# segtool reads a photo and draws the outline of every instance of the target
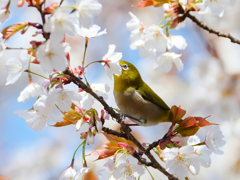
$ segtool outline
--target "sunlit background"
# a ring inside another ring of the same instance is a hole
[[[219,124],[227,142],[223,149],[224,155],[211,155],[212,163],[210,168],[201,167],[199,175],[195,176],[189,175],[189,179],[193,180],[235,180],[240,178],[240,91],[240,45],[234,44],[227,39],[218,37],[203,30],[187,19],[185,27],[179,30],[171,30],[169,34],[182,35],[188,43],[187,49],[180,51],[176,49],[171,50],[182,54],[182,60],[185,68],[179,73],[174,65],[170,73],[164,74],[153,70],[154,58],[142,59],[137,51],[130,50],[129,32],[125,25],[131,18],[128,12],[132,12],[146,25],[158,24],[163,16],[162,8],[149,7],[140,9],[132,6],[138,4],[139,0],[98,0],[103,6],[102,13],[94,19],[94,23],[107,30],[107,35],[90,39],[86,59],[86,63],[101,59],[107,52],[109,44],[115,44],[117,52],[123,52],[123,59],[132,63],[138,68],[145,82],[170,106],[179,105],[186,110],[188,115],[205,117],[211,115],[208,121]],[[28,85],[28,77],[26,72],[14,85],[5,86],[7,74],[5,63],[10,57],[19,56],[20,50],[6,50],[0,60],[0,155],[0,176],[6,176],[12,180],[56,180],[65,169],[70,165],[72,156],[80,141],[80,133],[76,131],[74,126],[70,126],[58,128],[46,127],[37,132],[27,126],[24,120],[12,113],[17,110],[30,109],[35,101],[35,97],[24,103],[17,102],[18,94]],[[219,18],[212,15],[202,15],[200,19],[213,28],[224,32],[228,32],[240,40],[240,25],[239,21],[240,13],[240,1],[232,1],[226,8],[223,18]],[[34,8],[28,8],[27,3],[21,8],[16,7],[18,0],[13,0],[10,8],[11,16],[5,23],[0,25],[0,30],[9,25],[20,22],[41,22],[40,16]],[[94,64],[87,69],[87,78],[90,84],[98,82],[107,83],[110,87],[108,102],[110,106],[116,107],[112,92],[113,82],[107,76],[101,64]],[[162,137],[165,133],[170,124],[166,123],[153,127],[133,127],[134,132],[141,142],[152,142]],[[71,66],[75,67],[81,64],[84,48],[84,38],[77,36],[66,38],[71,46]],[[30,28],[25,35],[16,34],[5,44],[9,47],[30,47],[29,43],[36,29]],[[95,144],[87,147],[87,155],[100,146],[106,141],[101,134],[96,136]],[[96,157],[87,157],[88,165],[93,166],[96,171],[101,169],[106,160],[93,161]],[[167,179],[162,173],[149,167],[155,179]],[[199,130],[197,134],[203,142],[207,131],[212,127],[206,127]],[[80,150],[76,156],[75,169],[78,170],[82,167]],[[108,179],[111,172],[105,168],[102,180]],[[44,75],[38,65],[32,65],[32,70]],[[105,125],[114,128],[118,125],[110,119]],[[33,82],[43,82],[40,78],[33,76]],[[151,179],[147,171],[141,179]],[[63,5],[73,5],[75,1],[69,0]],[[5,6],[7,0],[1,0],[0,7]],[[96,102],[95,107],[100,111],[102,107]],[[43,40],[40,35],[33,39]],[[49,5],[54,0],[47,0]],[[130,158],[134,163],[138,162]]]

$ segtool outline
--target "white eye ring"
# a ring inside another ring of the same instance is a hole
[[[121,66],[123,70],[128,70],[129,69],[128,65],[124,64],[121,65]]]

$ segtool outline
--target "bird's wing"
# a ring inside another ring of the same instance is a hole
[[[151,89],[148,85],[144,83],[144,85],[136,89],[139,94],[141,94],[142,98],[151,102],[155,104],[161,108],[168,110],[170,110],[170,109],[166,103]]]

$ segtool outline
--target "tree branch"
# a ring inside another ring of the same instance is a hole
[[[186,18],[187,16],[190,19],[200,27],[206,30],[210,33],[216,34],[218,36],[227,38],[232,42],[240,45],[240,40],[239,40],[235,38],[231,35],[229,33],[225,33],[215,30],[210,27],[205,24],[207,23],[204,23],[199,20],[194,16],[193,16],[188,12],[184,14]]]
[[[146,150],[140,142],[130,133],[131,131],[131,129],[126,124],[122,123],[121,116],[120,114],[115,112],[112,107],[111,107],[106,103],[102,97],[100,97],[95,93],[84,83],[77,77],[73,74],[67,69],[63,73],[70,76],[73,83],[74,82],[80,88],[90,94],[103,105],[104,109],[114,118],[118,121],[117,122],[121,124],[122,129],[124,132],[125,133],[115,131],[105,127],[104,126],[103,131],[109,134],[112,134],[120,137],[124,137],[126,139],[131,141],[148,157],[151,162],[145,162],[147,161],[140,156],[141,155],[136,154],[134,157],[138,159],[141,163],[159,170],[161,172],[168,177],[169,180],[178,180],[178,178],[173,175],[168,173],[158,162],[153,156],[150,151],[151,150],[146,151]]]

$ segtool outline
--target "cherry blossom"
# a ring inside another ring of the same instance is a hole
[[[222,139],[224,138],[224,137],[221,130],[220,130],[219,126],[216,126],[210,130],[207,134],[205,142],[207,147],[211,150],[216,154],[221,155],[225,153],[221,150],[219,148],[225,145],[226,141]]]
[[[210,8],[212,13],[220,17],[222,17],[224,13],[224,11],[226,4],[230,1],[228,0],[205,0],[204,2],[204,6],[207,7],[209,7]]]
[[[43,87],[36,83],[30,82],[28,86],[22,91],[21,91],[20,95],[17,100],[19,101],[17,102],[23,102],[27,101],[30,97],[35,97],[45,94]]]
[[[4,34],[0,33],[0,58],[2,56],[4,51],[6,48],[6,47],[3,40],[3,35]]]
[[[135,46],[136,41],[141,40],[141,35],[143,31],[144,28],[142,23],[140,21],[133,13],[129,12],[129,13],[132,18],[131,20],[126,23],[126,27],[127,27],[129,31],[131,31],[130,39],[131,43],[130,48],[133,49],[137,49],[136,44]]]
[[[77,14],[78,12],[79,22],[81,26],[87,27],[91,26],[92,20],[92,18],[100,14],[102,10],[102,5],[97,1],[99,0],[77,0],[76,7],[77,5]]]
[[[115,169],[113,173],[113,177],[116,179],[133,180],[134,180],[139,177],[145,173],[145,169],[141,166],[137,164],[125,163],[121,163],[121,165],[120,163],[116,169]]]
[[[155,25],[153,25],[144,29],[142,35],[142,39],[145,43],[144,46],[148,49],[156,49],[156,51],[160,53],[164,53],[166,51],[167,43],[168,39],[166,35],[164,34],[163,29]]]
[[[178,49],[185,49],[187,45],[185,38],[181,36],[170,35],[168,38],[167,46],[169,50],[170,49],[174,47],[174,46]]]
[[[74,180],[74,178],[76,174],[76,170],[71,166],[69,166],[60,176],[59,180]]]
[[[69,14],[64,12],[64,9],[58,8],[54,11],[54,13],[50,18],[44,25],[44,31],[49,32],[51,33],[51,37],[52,41],[57,42],[59,42],[63,40],[64,38],[64,34],[66,34],[70,36],[74,36],[75,34],[75,28],[74,23],[78,22],[77,21],[77,17],[75,13]]]
[[[176,66],[179,72],[180,71],[183,69],[183,64],[180,58],[181,56],[181,54],[176,54],[173,52],[167,52],[159,56],[155,57],[155,64],[154,68],[155,70],[160,69],[161,69],[163,73],[166,73],[170,71],[172,67],[172,63],[174,63]]]
[[[38,112],[39,111],[33,110],[18,110],[20,111],[16,111],[13,113],[17,115],[21,118],[25,119],[28,126],[36,131],[41,130],[43,127],[47,125],[46,123],[47,117],[46,115]]]
[[[55,122],[57,121],[61,121],[61,118],[54,115],[52,113],[54,106],[50,104],[47,104],[46,101],[47,97],[43,95],[36,101],[33,107],[34,107],[34,109],[28,110],[19,110],[14,112],[14,114],[18,115],[21,118],[25,119],[28,126],[35,130],[36,131],[40,130],[45,126],[46,126],[47,119]]]
[[[61,88],[55,88],[55,87],[50,89],[49,94],[47,99],[47,103],[51,103],[52,104],[56,103],[56,105],[61,109],[59,110],[64,111],[68,112],[70,110],[72,103],[72,101],[80,101],[82,98],[81,94],[80,94],[73,90]]]
[[[67,53],[69,53],[70,49],[70,45],[69,47],[68,43],[59,43],[54,41],[50,39],[46,42],[38,47],[36,54],[38,61],[40,61],[40,64],[43,70],[49,72],[47,73],[51,73],[53,70],[53,69],[61,71],[65,70],[68,66],[68,62],[66,58]]]
[[[20,53],[20,57],[18,58],[15,57],[8,59],[5,65],[8,72],[8,74],[7,81],[5,85],[14,84],[20,77],[25,69],[27,69],[28,62],[29,62],[31,57],[27,54],[27,50],[26,52],[25,50]]]
[[[126,27],[127,27],[130,32],[131,30],[131,33],[138,33],[142,26],[142,24],[138,18],[131,12],[129,12],[129,14],[132,18],[131,20],[126,23]]]
[[[137,48],[138,48],[140,56],[144,58],[147,58],[151,56],[156,54],[156,49],[147,49],[145,45],[145,42],[141,39],[139,40],[134,42],[134,46]]]
[[[98,32],[101,28],[97,25],[92,25],[91,27],[87,28],[83,27],[83,26],[80,28],[76,28],[76,32],[81,36],[85,38],[92,38],[105,34],[107,34],[106,29],[102,30],[104,31]]]
[[[203,166],[207,168],[210,167],[211,163],[211,159],[210,156],[212,152],[212,151],[205,146],[201,145],[202,146],[196,146],[196,144],[200,143],[200,138],[197,136],[196,135],[189,137],[189,138],[187,142],[188,145],[195,145],[194,147],[194,151],[200,158],[200,164]],[[195,173],[194,172],[194,168],[191,167],[190,170],[193,174],[197,174]]]
[[[200,169],[200,159],[198,155],[194,153],[194,147],[190,146],[183,146],[183,147],[179,149],[177,148],[170,148],[172,149],[167,148],[164,150],[164,154],[166,158],[166,169],[169,173],[177,175],[180,179],[181,178],[187,177],[189,167],[192,165],[192,168],[193,166],[195,172],[198,173]]]
[[[122,58],[122,53],[118,52],[114,52],[116,47],[114,44],[110,44],[109,47],[107,54],[103,56],[102,60],[105,61],[101,64],[104,65],[105,69],[106,72],[109,78],[112,79],[112,75],[114,74],[119,75],[121,74],[121,68],[118,61]]]

